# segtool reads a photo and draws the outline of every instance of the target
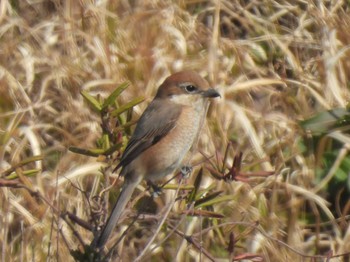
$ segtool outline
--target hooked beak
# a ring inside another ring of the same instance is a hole
[[[202,92],[202,96],[204,97],[211,98],[217,97],[221,97],[221,96],[216,90],[211,88],[211,89],[206,90]]]

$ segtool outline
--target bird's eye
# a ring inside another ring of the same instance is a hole
[[[186,85],[185,88],[186,91],[190,93],[192,93],[196,91],[197,89],[197,87],[193,85]]]

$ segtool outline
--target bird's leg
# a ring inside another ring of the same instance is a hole
[[[173,177],[161,186],[159,186],[150,181],[147,181],[147,185],[148,184],[151,189],[152,187],[153,192],[151,193],[153,197],[157,197],[161,194],[162,190],[162,187],[166,184],[170,182],[171,180],[175,178],[176,177]],[[191,173],[193,169],[192,166],[182,166],[180,169],[180,174],[181,174],[183,178],[188,178]]]
[[[193,169],[192,166],[182,166],[180,170],[181,174],[183,177],[184,178],[188,178],[191,173]]]

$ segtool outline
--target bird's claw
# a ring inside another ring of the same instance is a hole
[[[153,192],[151,193],[152,197],[156,197],[160,196],[162,192],[162,188],[151,182],[149,182],[150,187],[152,188]]]
[[[192,166],[184,166],[182,167],[181,167],[180,171],[183,177],[184,178],[188,178],[191,173],[193,169]]]

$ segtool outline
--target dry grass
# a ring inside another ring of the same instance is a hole
[[[227,261],[244,257],[256,261],[304,261],[349,261],[350,233],[348,220],[349,206],[337,206],[337,202],[330,204],[327,197],[327,187],[318,187],[323,178],[318,176],[317,170],[322,168],[323,152],[331,140],[313,140],[299,127],[299,122],[321,111],[346,106],[349,98],[350,18],[348,1],[223,0],[219,1],[68,1],[17,1],[1,0],[0,5],[0,166],[1,173],[0,236],[1,261],[73,261],[70,250],[83,250],[82,244],[90,244],[92,233],[64,215],[69,212],[93,225],[92,214],[93,197],[104,189],[106,159],[83,156],[69,151],[68,147],[94,148],[101,135],[101,120],[79,93],[83,90],[94,96],[106,97],[120,84],[127,81],[132,85],[117,98],[119,106],[140,94],[149,100],[162,80],[171,73],[183,69],[196,70],[218,88],[222,96],[210,109],[207,124],[198,147],[204,155],[211,157],[203,166],[204,174],[196,197],[203,197],[217,191],[223,191],[211,204],[201,206],[185,205],[185,200],[176,202],[159,233],[141,261]],[[174,196],[174,190],[166,190],[158,200],[158,216],[139,217],[116,248],[124,261],[131,261],[141,253],[157,229],[157,225]],[[242,170],[248,177],[240,176],[233,181],[225,182],[209,174],[216,172],[227,173],[237,152],[243,152]],[[349,151],[347,144],[341,143],[340,148],[324,179],[332,178]],[[126,217],[108,246],[114,242],[132,220]],[[142,103],[134,108],[133,119],[137,118],[148,103]],[[191,178],[183,182],[191,187],[198,173],[196,168]],[[207,218],[204,210],[220,214],[223,218]],[[195,217],[184,215],[192,209],[203,215]],[[204,156],[198,153],[193,162],[203,162]],[[6,177],[7,170],[15,171],[13,180]],[[128,130],[121,135],[125,143],[129,134]],[[191,191],[181,190],[178,195],[184,196]],[[139,191],[133,203],[144,194]],[[230,144],[230,148],[225,158],[225,149]],[[80,236],[81,244],[74,232]],[[264,171],[274,171],[272,175]]]

